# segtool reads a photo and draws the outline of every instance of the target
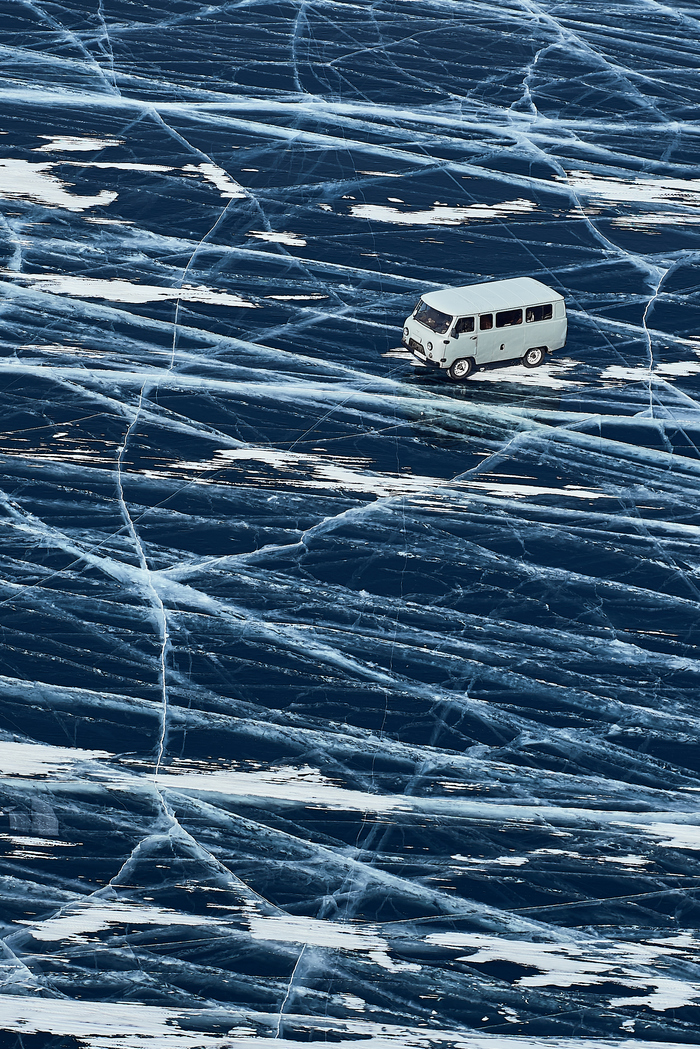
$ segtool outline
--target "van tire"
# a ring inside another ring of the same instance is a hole
[[[461,382],[470,376],[475,371],[475,363],[473,358],[459,358],[452,363],[447,370],[447,376],[453,381]]]
[[[545,359],[546,347],[535,347],[528,350],[522,358],[522,363],[527,367],[533,368],[542,364]]]

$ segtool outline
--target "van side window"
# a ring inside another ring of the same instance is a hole
[[[522,323],[522,309],[513,309],[511,310],[503,311],[496,313],[496,327],[500,328],[508,326],[517,325]]]
[[[545,305],[540,305],[527,307],[526,312],[526,320],[527,322],[551,319],[553,310],[552,304],[547,304]]]
[[[490,330],[493,326],[493,314],[484,314],[480,316],[480,330]]]
[[[453,329],[452,334],[453,337],[459,336],[463,333],[473,332],[475,327],[474,321],[474,317],[464,317],[458,319]]]

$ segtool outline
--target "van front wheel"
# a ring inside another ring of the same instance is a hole
[[[454,381],[461,381],[469,377],[475,369],[475,364],[473,358],[462,358],[454,361],[447,370],[447,374],[450,379]]]
[[[546,347],[536,347],[528,350],[522,359],[522,363],[527,367],[533,368],[541,365],[545,358]]]

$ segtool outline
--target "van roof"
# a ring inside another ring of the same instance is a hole
[[[449,288],[424,294],[421,299],[428,305],[451,315],[485,312],[527,305],[534,305],[563,300],[563,296],[539,281],[529,276]]]

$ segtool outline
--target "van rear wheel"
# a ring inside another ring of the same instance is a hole
[[[536,347],[528,350],[522,359],[522,363],[527,367],[533,368],[541,365],[545,358],[546,348],[544,347]]]
[[[475,369],[475,361],[471,358],[462,358],[454,361],[447,370],[447,374],[450,379],[454,381],[462,381],[471,375]]]

